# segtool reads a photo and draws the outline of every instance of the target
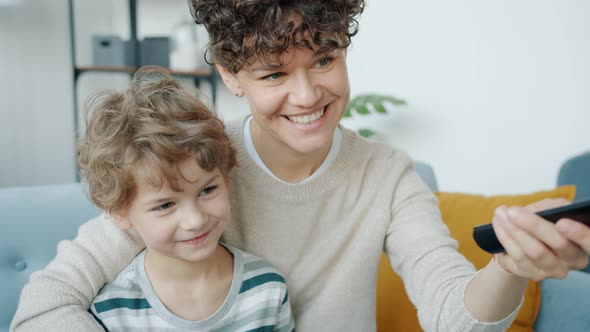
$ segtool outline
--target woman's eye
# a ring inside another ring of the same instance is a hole
[[[214,192],[218,187],[219,186],[211,186],[204,188],[199,194],[199,196],[205,196],[210,194]]]
[[[276,80],[284,76],[284,74],[279,72],[275,73],[273,73],[269,75],[263,77],[264,80],[269,80],[271,81]]]
[[[333,58],[329,57],[325,57],[316,62],[316,66],[322,68],[320,67],[325,67],[329,65],[333,60]]]
[[[169,209],[174,206],[174,203],[172,202],[167,202],[163,204],[156,207],[151,210],[154,211],[164,211],[168,209]]]

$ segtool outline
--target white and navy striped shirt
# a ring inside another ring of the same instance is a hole
[[[234,256],[234,274],[230,289],[222,306],[207,319],[196,321],[185,320],[175,315],[166,308],[157,297],[149,281],[144,268],[145,251],[141,252],[114,280],[103,287],[91,305],[90,310],[100,324],[108,331],[262,331],[279,331],[294,332],[294,323],[284,276],[265,260],[240,250],[224,245]]]

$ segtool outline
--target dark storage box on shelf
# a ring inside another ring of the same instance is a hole
[[[140,44],[140,57],[141,65],[155,65],[167,68],[170,66],[169,56],[170,52],[170,39],[167,37],[145,37]]]
[[[92,63],[96,66],[121,67],[130,67],[135,65],[134,62],[135,60],[133,50],[133,46],[131,42],[122,40],[120,37],[108,35],[94,35],[92,38]]]

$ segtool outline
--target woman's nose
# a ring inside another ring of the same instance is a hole
[[[290,101],[292,104],[302,108],[310,108],[316,106],[321,96],[320,90],[314,79],[312,75],[306,72],[304,72],[295,76],[293,80],[291,90],[290,97]]]

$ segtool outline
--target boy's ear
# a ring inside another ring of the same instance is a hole
[[[228,69],[227,68],[217,64],[215,65],[223,81],[227,88],[235,95],[240,97],[244,95],[244,91],[240,88],[239,83],[234,73],[233,73]]]
[[[129,219],[126,215],[125,213],[112,211],[111,215],[113,219],[120,228],[126,230],[127,230],[133,227]]]

